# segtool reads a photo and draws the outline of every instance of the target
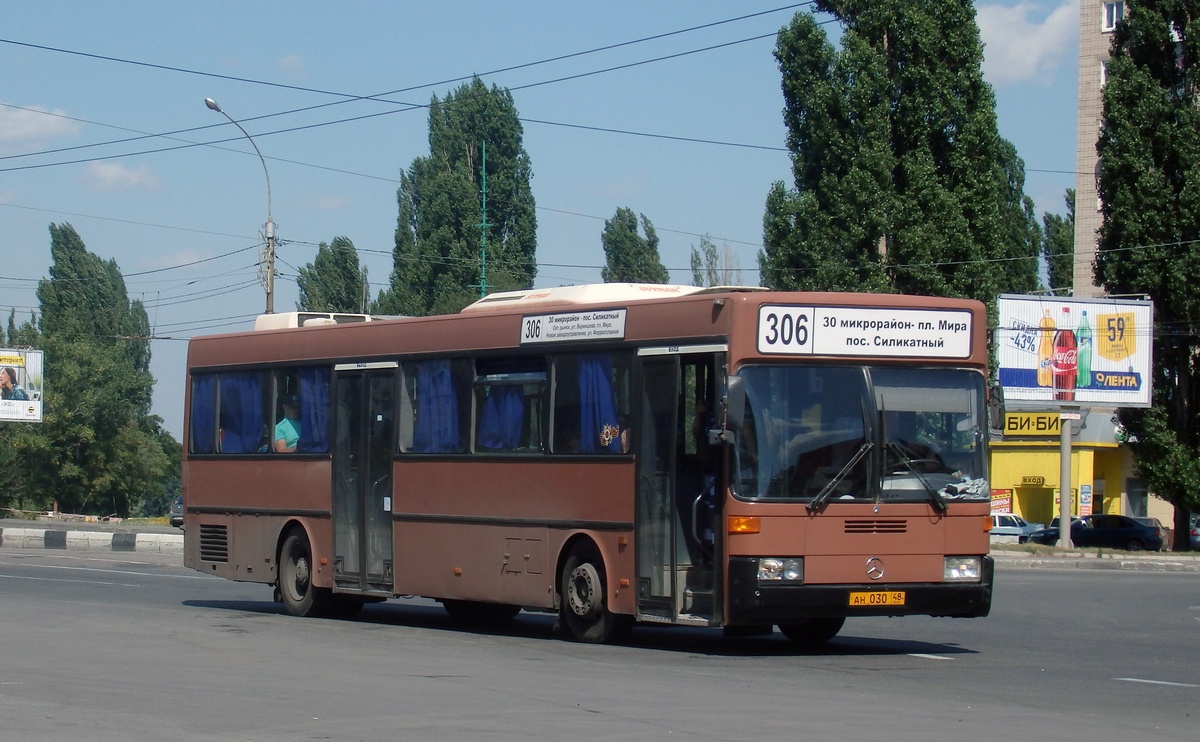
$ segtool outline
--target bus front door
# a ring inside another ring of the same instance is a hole
[[[687,354],[686,348],[645,349],[641,361],[641,409],[637,439],[636,544],[638,587],[638,618],[643,621],[712,626],[719,620],[714,575],[711,526],[712,520],[713,479],[694,440],[694,432],[704,428],[705,399],[709,399],[714,361],[713,354]]]
[[[334,574],[335,586],[340,591],[391,595],[393,582],[392,505],[392,473],[395,438],[394,412],[396,371],[394,364],[372,364],[367,368],[357,365],[336,368],[336,408],[333,459],[333,496]]]

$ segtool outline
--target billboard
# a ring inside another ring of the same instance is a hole
[[[43,375],[43,351],[36,350],[0,348],[0,421],[42,422],[42,412],[44,382]]]
[[[1041,402],[1051,405],[1071,405],[1125,407],[1148,407],[1151,402],[1153,307],[1151,301],[1013,296],[999,297],[999,326],[997,330],[998,376],[1006,401]]]

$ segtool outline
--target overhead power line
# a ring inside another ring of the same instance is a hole
[[[403,106],[402,109],[262,134],[260,136],[349,122],[427,107],[427,105],[391,100],[385,96],[417,90],[539,66],[675,36],[812,5],[812,0],[631,40],[478,73],[400,88],[370,95],[353,94],[208,72],[1,38],[0,43],[154,69],[337,97],[336,101],[242,119],[244,123],[360,101],[373,101]],[[203,130],[225,124],[212,124],[156,134],[118,127],[113,128],[135,132],[140,136],[116,140],[0,157],[1,160],[44,155],[132,142],[150,138],[172,138],[176,135]],[[609,68],[511,88],[515,90],[555,83],[656,62],[775,36],[773,33]],[[9,106],[17,109],[58,116],[66,119],[92,124],[96,123],[59,114],[14,106]],[[697,142],[771,149],[760,145],[743,145],[696,139]],[[536,121],[541,124],[585,128],[581,126],[547,121]],[[170,150],[156,149],[121,156],[130,156]],[[47,165],[60,164],[76,164],[78,160]],[[632,133],[618,130],[610,130],[614,133]],[[642,136],[655,136],[647,133],[637,133]],[[677,138],[664,134],[662,138]]]

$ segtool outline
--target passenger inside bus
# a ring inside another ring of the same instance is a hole
[[[301,432],[300,411],[300,401],[297,395],[288,393],[280,396],[280,401],[283,413],[283,417],[275,426],[273,450],[278,453],[295,453]]]

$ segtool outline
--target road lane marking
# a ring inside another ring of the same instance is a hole
[[[151,573],[123,570],[83,567],[63,565],[33,565],[33,568],[53,570],[60,570],[94,572],[136,576],[193,579],[220,579],[203,574],[171,573],[163,573],[159,572]]]
[[[140,587],[141,585],[137,583],[124,583],[87,580],[64,579],[40,577],[24,576],[6,575],[0,574],[0,579],[11,579],[37,581],[46,582],[44,581],[68,583],[107,586]]]
[[[1198,684],[1181,683],[1165,681],[1136,678],[1123,678],[1114,678],[1114,680],[1119,681],[1159,685],[1178,687],[1195,688],[1200,688]]]
[[[918,653],[909,653],[909,656],[918,658],[947,661],[953,661],[955,658],[932,654]]]

